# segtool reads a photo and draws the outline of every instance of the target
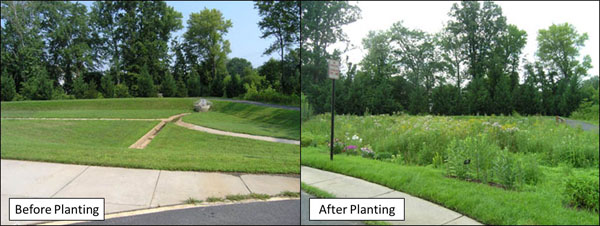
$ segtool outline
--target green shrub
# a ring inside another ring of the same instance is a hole
[[[301,138],[301,147],[306,147],[312,145],[313,140],[312,136],[302,135]]]
[[[534,185],[541,181],[542,177],[543,177],[543,173],[539,167],[539,164],[537,159],[537,155],[533,154],[529,154],[531,155],[523,155],[519,158],[521,166],[522,172],[522,178],[525,183]]]
[[[122,84],[117,84],[115,87],[115,97],[120,98],[125,98],[130,97],[129,91],[127,86],[125,84],[121,83]]]
[[[599,181],[598,176],[591,176],[577,175],[573,174],[566,179],[564,192],[565,200],[568,205],[573,207],[586,209],[597,212],[599,211]]]
[[[273,103],[290,105],[294,105],[296,106],[300,104],[300,98],[296,94],[288,95],[283,94],[278,92],[274,89],[270,87],[262,90],[258,90],[254,85],[249,85],[245,84],[246,88],[246,94],[244,94],[243,99],[248,100],[256,101]]]
[[[383,152],[381,153],[377,153],[375,156],[376,159],[379,160],[384,160],[391,159],[393,155],[391,153]]]
[[[66,94],[62,87],[60,86],[56,86],[52,93],[52,99],[55,100],[72,99],[74,99],[74,96]]]

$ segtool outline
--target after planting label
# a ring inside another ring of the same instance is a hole
[[[397,221],[401,221],[405,220],[405,198],[337,198],[327,199],[311,198],[309,201],[309,220],[374,220]]]
[[[33,220],[37,221],[66,220],[104,220],[104,198],[9,198],[9,221],[29,221]]]

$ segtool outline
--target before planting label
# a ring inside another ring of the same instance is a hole
[[[9,198],[9,221],[43,221],[66,220],[104,220],[105,207],[104,198]]]
[[[309,220],[358,220],[405,221],[405,198],[333,198],[329,199],[311,198],[309,201]]]

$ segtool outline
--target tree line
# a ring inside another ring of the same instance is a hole
[[[300,2],[254,2],[261,18],[258,24],[262,34],[261,38],[274,37],[276,41],[263,54],[279,53],[279,59],[271,59],[255,69],[248,60],[241,58],[229,59],[230,45],[225,36],[234,24],[218,10],[205,8],[199,12],[191,13],[187,22],[187,29],[181,37],[172,37],[172,33],[183,29],[182,14],[162,1],[95,1],[89,11],[84,4],[65,1],[55,2],[28,2],[2,1],[1,6],[2,13],[1,46],[2,67],[1,94],[2,101],[19,100],[40,100],[74,98],[156,97],[159,92],[166,97],[207,96],[219,96],[282,100],[299,99],[300,87],[298,38]]]
[[[335,98],[336,114],[391,114],[399,111],[415,114],[461,115],[466,114],[481,115],[485,114],[508,115],[516,112],[520,114],[569,115],[578,107],[583,100],[593,98],[597,92],[597,78],[583,81],[591,67],[591,58],[587,56],[581,57],[579,52],[588,38],[586,33],[579,34],[575,27],[569,23],[555,24],[540,30],[537,36],[538,46],[534,62],[525,61],[521,56],[528,37],[526,32],[515,25],[508,23],[499,6],[492,2],[464,1],[453,5],[448,14],[450,18],[440,32],[430,33],[404,26],[402,21],[396,22],[387,30],[369,32],[361,43],[368,54],[356,65],[344,60],[347,71],[336,83]],[[360,8],[345,2],[303,2],[301,15],[302,43],[302,89],[316,114],[330,111],[331,80],[327,78],[327,58],[342,60],[340,56],[347,50],[335,50],[332,54],[326,51],[327,47],[339,41],[348,41],[341,27],[360,19]]]

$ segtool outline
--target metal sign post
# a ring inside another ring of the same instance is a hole
[[[334,110],[335,102],[335,83],[336,79],[339,79],[339,65],[340,67],[339,61],[331,59],[329,59],[328,62],[328,75],[331,80],[332,78],[332,85],[331,106],[331,130],[330,151],[330,160],[333,160],[333,149],[335,144],[334,143],[334,122],[335,108]]]

